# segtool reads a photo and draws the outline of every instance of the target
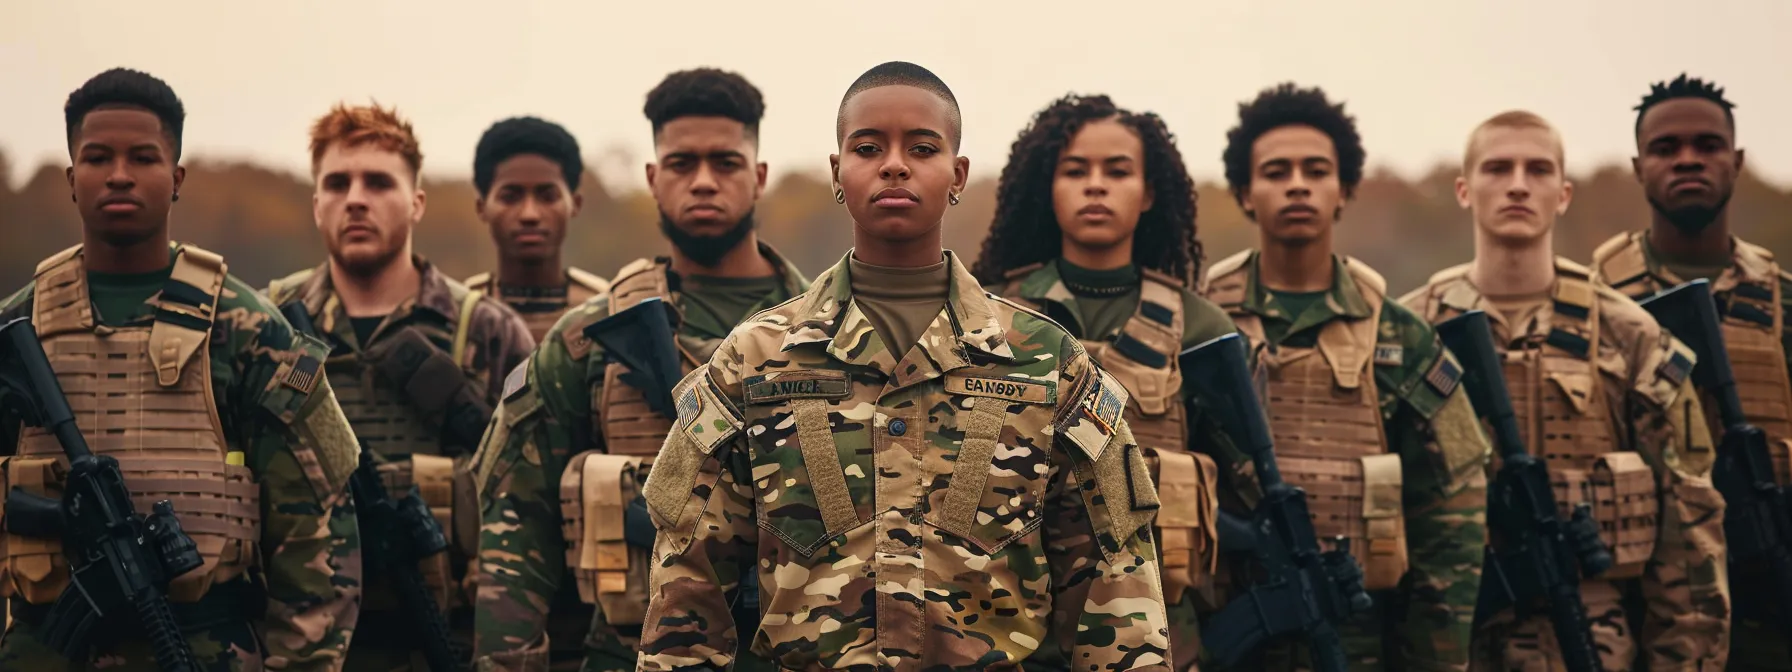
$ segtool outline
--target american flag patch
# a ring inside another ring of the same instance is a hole
[[[1459,382],[1461,370],[1454,360],[1447,353],[1439,357],[1437,361],[1426,375],[1425,380],[1432,388],[1442,396],[1447,397],[1453,392]]]
[[[301,355],[288,371],[281,383],[296,390],[305,395],[309,395],[315,389],[318,377],[322,367],[321,361],[309,354]]]
[[[1682,384],[1691,371],[1693,362],[1682,353],[1676,351],[1664,360],[1658,368],[1658,374],[1663,379],[1668,381],[1675,386]]]

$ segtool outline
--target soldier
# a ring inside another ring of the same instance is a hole
[[[1475,253],[1473,261],[1441,271],[1399,301],[1434,324],[1470,310],[1484,310],[1505,358],[1504,371],[1528,450],[1545,457],[1564,509],[1588,502],[1616,565],[1580,586],[1595,646],[1606,670],[1721,669],[1728,618],[1721,501],[1708,476],[1714,453],[1689,375],[1692,351],[1664,332],[1636,302],[1591,282],[1589,270],[1553,254],[1553,227],[1572,200],[1573,188],[1565,178],[1561,137],[1547,121],[1527,111],[1508,111],[1486,120],[1470,135],[1456,187],[1457,201],[1474,215]],[[1562,659],[1547,611],[1534,611],[1520,621],[1508,607],[1478,626],[1473,655],[1477,670],[1523,670],[1559,667]],[[1622,602],[1626,590],[1639,590],[1648,607],[1629,614]],[[1610,487],[1626,502],[1618,508],[1585,496]],[[1640,637],[1630,623],[1642,623]]]
[[[1190,289],[1199,278],[1200,245],[1195,238],[1195,191],[1174,141],[1159,116],[1119,109],[1105,96],[1066,96],[1041,111],[1016,141],[998,187],[996,217],[972,272],[998,294],[1046,314],[1081,341],[1084,349],[1130,393],[1126,419],[1142,448],[1156,486],[1165,493],[1153,537],[1158,542],[1177,670],[1193,669],[1200,647],[1196,589],[1209,583],[1214,548],[1213,499],[1187,495],[1212,491],[1217,473],[1209,456],[1189,452],[1184,407],[1184,378],[1176,362],[1180,351],[1236,330],[1225,312]],[[1068,669],[1056,646],[1044,648],[1028,662],[1028,669]]]
[[[82,243],[39,263],[34,282],[0,303],[0,323],[29,316],[91,450],[116,458],[141,514],[155,501],[169,499],[206,563],[169,586],[170,605],[202,670],[334,670],[339,666],[356,623],[361,581],[357,526],[344,488],[359,449],[327,381],[315,376],[328,349],[317,340],[295,333],[274,307],[233,275],[218,255],[169,239],[169,215],[186,175],[180,159],[184,104],[162,80],[136,70],[114,69],[97,75],[71,94],[64,108],[72,166],[66,171],[72,196],[83,221]],[[0,646],[0,670],[158,670],[153,651],[131,613],[96,624],[87,657],[72,662],[45,647],[42,630],[54,599],[70,585],[70,568],[59,539],[39,540],[11,533],[0,551],[0,595],[7,598],[15,620]],[[57,493],[68,463],[55,437],[36,427],[21,427],[17,408],[0,408],[1,488],[16,487],[36,494]]]
[[[1650,228],[1618,235],[1596,249],[1593,262],[1594,279],[1638,300],[1692,279],[1710,279],[1722,320],[1722,329],[1746,420],[1768,434],[1776,479],[1783,485],[1791,483],[1785,442],[1792,437],[1792,389],[1784,330],[1787,302],[1792,302],[1792,276],[1780,268],[1771,251],[1733,236],[1728,218],[1728,207],[1745,154],[1736,144],[1732,105],[1714,83],[1681,75],[1673,81],[1655,84],[1636,109],[1634,172],[1653,211]],[[1769,591],[1733,593],[1735,617],[1729,652],[1729,670],[1792,670],[1792,660],[1777,620],[1792,612],[1786,605],[1770,605]],[[1764,567],[1737,565],[1732,580],[1741,585],[1768,585]],[[1713,432],[1722,432],[1721,424],[1711,423]]]
[[[1283,84],[1240,106],[1240,124],[1229,131],[1224,157],[1226,176],[1235,199],[1260,230],[1260,249],[1244,251],[1209,268],[1204,295],[1229,311],[1240,332],[1251,342],[1267,382],[1266,406],[1284,479],[1310,493],[1314,527],[1321,537],[1344,536],[1364,570],[1375,609],[1340,628],[1353,669],[1461,669],[1466,665],[1484,536],[1487,462],[1491,451],[1456,375],[1461,370],[1422,318],[1387,299],[1383,278],[1357,260],[1333,253],[1333,230],[1361,177],[1365,154],[1353,120],[1319,90]],[[1214,444],[1223,475],[1221,506],[1242,512],[1258,496],[1248,461],[1224,444]],[[1256,669],[1287,669],[1302,653],[1288,642],[1266,647],[1264,660],[1248,663]],[[1234,577],[1250,569],[1229,563]]]
[[[635,261],[616,274],[610,293],[571,310],[551,330],[527,366],[512,372],[498,418],[480,450],[478,480],[483,503],[482,574],[476,612],[476,660],[485,670],[577,670],[583,656],[587,672],[633,669],[648,592],[647,577],[654,532],[638,489],[673,422],[668,393],[680,375],[707,360],[731,329],[751,314],[801,294],[808,281],[754,233],[753,210],[766,185],[767,165],[757,160],[758,130],[765,106],[757,88],[738,74],[705,68],[672,73],[647,95],[643,113],[652,125],[657,159],[645,171],[660,212],[660,230],[670,243],[669,256]],[[593,328],[616,334],[652,326],[631,321],[644,314],[659,315],[663,328],[668,311],[678,322],[659,342],[631,341],[628,352],[615,352],[586,334]],[[630,369],[655,352],[663,354],[664,380]],[[626,538],[604,530],[626,516],[631,530]]]
[[[584,168],[577,140],[560,125],[529,116],[502,120],[485,131],[477,146],[474,162],[474,183],[480,194],[475,206],[481,219],[489,226],[499,256],[497,273],[478,273],[464,282],[472,290],[501,299],[523,317],[536,343],[545,341],[549,329],[564,313],[609,289],[608,281],[587,272],[563,265],[561,252],[569,222],[580,213],[584,196],[578,192]]]
[[[332,350],[325,369],[360,440],[373,455],[392,497],[403,498],[414,485],[452,541],[450,552],[425,559],[419,570],[448,617],[456,639],[471,638],[470,598],[460,585],[474,554],[477,520],[468,464],[502,388],[501,374],[523,361],[534,344],[521,318],[499,301],[470,290],[446,276],[412,250],[412,229],[424,213],[425,195],[420,183],[421,151],[409,124],[390,108],[337,106],[313,124],[310,144],[315,182],[314,215],[330,257],[320,265],[274,281],[266,293],[277,304],[298,302]],[[422,667],[419,649],[389,581],[369,591],[345,670],[375,672]]]
[[[646,486],[647,503],[658,529],[652,599],[643,627],[640,670],[726,669],[741,638],[784,669],[1013,669],[1048,642],[1066,642],[1078,667],[1106,670],[1168,670],[1169,641],[1150,521],[1159,501],[1122,415],[1128,392],[1095,364],[1068,333],[1040,314],[984,293],[955,255],[941,248],[941,221],[947,204],[959,201],[970,162],[957,154],[961,128],[957,102],[945,84],[921,66],[893,61],[870,69],[848,88],[837,115],[838,154],[831,157],[835,195],[853,221],[855,247],[800,298],[760,314],[734,331],[704,367],[683,379],[675,394],[680,415]],[[745,576],[758,576],[762,621],[757,629],[742,627],[728,609]]]

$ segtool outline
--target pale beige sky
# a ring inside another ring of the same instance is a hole
[[[651,154],[650,132],[639,111],[645,92],[671,70],[708,64],[740,71],[762,89],[768,102],[761,152],[774,172],[826,170],[838,97],[859,72],[886,59],[912,60],[933,69],[953,88],[964,110],[966,155],[978,175],[996,174],[1016,133],[1036,110],[1064,92],[1108,93],[1124,106],[1163,114],[1197,178],[1219,179],[1221,148],[1237,102],[1282,79],[1323,86],[1356,114],[1372,162],[1411,174],[1457,157],[1466,131],[1485,116],[1519,106],[1553,119],[1565,135],[1570,170],[1632,155],[1631,108],[1651,83],[1687,71],[1722,83],[1733,101],[1750,167],[1780,185],[1792,184],[1792,127],[1780,121],[1792,107],[1792,2],[1769,0],[1670,2],[1655,0],[1281,0],[1273,2],[1194,0],[919,0],[879,3],[833,0],[678,0],[622,2],[313,0],[304,2],[0,0],[0,146],[13,161],[15,182],[43,159],[66,165],[61,105],[82,80],[115,64],[144,69],[169,81],[186,102],[188,155],[253,159],[295,171],[305,171],[307,123],[339,99],[397,104],[415,122],[426,154],[425,173],[468,175],[475,141],[487,125],[508,115],[536,114],[568,125],[607,179],[642,186],[641,162]]]

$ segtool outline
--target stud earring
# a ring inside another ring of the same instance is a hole
[[[960,197],[958,193],[954,192],[949,192],[949,201],[950,205],[955,206],[960,203]]]
[[[834,193],[834,197],[837,203],[842,204],[844,203],[845,197],[843,190],[837,188]]]

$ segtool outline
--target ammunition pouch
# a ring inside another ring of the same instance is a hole
[[[639,626],[644,618],[649,598],[648,579],[652,550],[627,543],[627,508],[641,496],[638,477],[642,461],[638,458],[587,451],[573,457],[562,476],[560,485],[563,531],[566,542],[566,564],[575,577],[581,601],[598,605],[607,623],[613,626]]]
[[[1165,601],[1171,604],[1179,603],[1187,590],[1205,591],[1211,587],[1218,558],[1217,491],[1217,469],[1213,459],[1203,454],[1148,449],[1145,453],[1146,461],[1159,493],[1160,506],[1155,520]]]
[[[1364,527],[1364,543],[1353,545],[1352,551],[1363,568],[1365,589],[1372,591],[1395,588],[1409,567],[1403,503],[1403,475],[1400,457],[1394,453],[1362,457],[1363,491],[1361,515]]]
[[[1648,559],[1652,556],[1657,535],[1659,504],[1653,470],[1635,452],[1613,452],[1596,457],[1590,471],[1551,465],[1550,475],[1562,520],[1570,519],[1574,506],[1584,503],[1590,505],[1601,539],[1610,550],[1615,561],[1614,566],[1599,577],[1608,580],[1622,580],[1640,577]]]
[[[493,412],[477,384],[455,360],[416,329],[407,328],[396,331],[365,354],[381,377],[397,388],[421,415],[425,425],[442,427],[443,442],[471,453],[477,446]]]

